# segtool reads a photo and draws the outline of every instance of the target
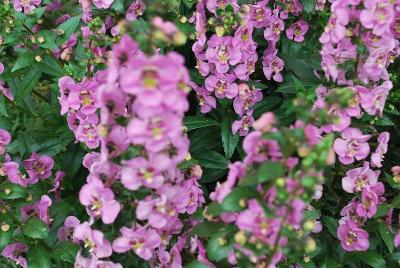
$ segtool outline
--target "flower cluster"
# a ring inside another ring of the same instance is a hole
[[[99,123],[99,118],[97,111],[100,106],[100,104],[97,99],[98,87],[103,83],[102,79],[104,79],[104,73],[98,72],[94,78],[84,78],[82,82],[76,83],[72,78],[67,76],[60,78],[59,82],[59,86],[61,93],[59,99],[61,106],[61,114],[67,114],[68,127],[74,132],[77,141],[84,142],[89,148],[93,149],[99,147],[100,141],[97,127]]]
[[[72,239],[84,243],[90,252],[91,260],[81,256],[76,259],[76,265],[83,266],[87,263],[103,263],[103,259],[111,256],[112,252],[121,253],[131,251],[144,260],[154,262],[164,267],[173,262],[177,262],[179,252],[169,247],[174,235],[183,234],[186,230],[184,214],[193,214],[204,201],[201,189],[198,182],[202,172],[199,166],[193,166],[183,173],[177,165],[189,159],[189,142],[183,131],[183,114],[189,109],[187,100],[189,76],[181,56],[175,53],[163,55],[146,56],[129,36],[124,35],[118,44],[113,46],[107,69],[101,72],[106,81],[97,87],[97,93],[93,96],[97,103],[89,108],[95,109],[97,104],[100,109],[100,120],[98,128],[98,134],[101,146],[100,153],[94,152],[87,155],[84,160],[84,164],[90,171],[87,181],[79,193],[80,201],[86,208],[90,221],[77,225]],[[101,231],[92,228],[92,223],[99,219],[105,224],[112,224],[124,209],[129,213],[134,208],[135,216],[120,229],[121,236],[115,239],[112,243],[106,239]],[[121,267],[117,264],[108,264],[112,267]],[[60,82],[71,81],[67,77]]]
[[[337,131],[341,133],[334,143],[333,148],[342,164],[347,166],[346,176],[342,178],[342,186],[344,191],[355,195],[348,205],[342,209],[340,224],[337,233],[343,249],[347,251],[366,251],[369,247],[368,233],[363,228],[367,220],[373,217],[377,212],[378,205],[382,204],[387,200],[383,197],[385,190],[383,183],[379,181],[380,171],[374,169],[382,167],[382,161],[388,149],[389,132],[375,133],[364,133],[359,129],[351,126],[352,119],[359,120],[366,116],[378,118],[383,115],[386,99],[393,86],[387,70],[388,66],[400,53],[398,23],[395,18],[399,8],[398,2],[382,1],[339,1],[332,2],[331,9],[332,13],[323,33],[319,39],[323,46],[321,52],[322,60],[321,64],[327,79],[331,79],[339,85],[346,85],[350,98],[345,108],[338,105],[329,110],[329,115],[336,119],[334,123],[322,127],[320,131],[328,133]],[[329,97],[331,90],[321,86],[317,91],[318,98],[315,105],[315,109],[326,109],[325,100]],[[377,141],[374,152],[370,142],[372,141]],[[370,154],[370,161],[366,160]]]
[[[218,238],[227,240],[229,235],[233,236],[228,261],[233,265],[243,263],[243,259],[248,259],[253,266],[273,267],[282,260],[290,249],[290,245],[296,238],[303,239],[306,254],[315,250],[315,242],[309,234],[321,231],[321,226],[316,217],[306,217],[305,214],[313,209],[309,204],[311,200],[320,198],[320,185],[324,179],[322,172],[325,167],[333,163],[332,139],[328,137],[322,139],[316,126],[299,120],[289,128],[279,127],[277,120],[272,113],[265,113],[253,124],[254,130],[245,137],[243,146],[246,156],[243,161],[239,161],[230,165],[227,181],[218,183],[210,198],[217,203],[210,206],[206,211],[211,218],[216,215],[226,224],[233,224],[232,233]],[[212,206],[220,206],[220,210],[216,211]],[[287,150],[294,145],[296,149]],[[285,135],[292,137],[289,141]]]
[[[264,28],[264,37],[267,42],[267,47],[262,58],[263,71],[266,78],[278,82],[282,82],[283,78],[281,73],[284,67],[284,62],[278,55],[277,45],[289,14],[298,16],[304,7],[298,0],[289,0],[273,9],[267,5],[269,1],[259,1],[255,4],[249,5],[239,5],[234,1],[198,1],[195,14],[190,21],[195,22],[197,39],[192,48],[197,60],[197,68],[199,72],[205,79],[204,86],[192,85],[197,94],[200,105],[201,112],[206,113],[216,107],[216,99],[232,99],[234,111],[241,118],[232,125],[233,134],[239,133],[242,137],[247,134],[251,125],[254,121],[253,115],[253,106],[262,99],[262,92],[251,84],[250,77],[256,70],[256,64],[259,58],[257,52],[258,44],[253,39],[253,33]],[[308,24],[303,20],[299,20],[288,27],[286,31],[287,38],[296,42],[302,42],[305,34],[308,30]],[[207,31],[213,30],[211,37],[207,39]]]
[[[5,146],[11,142],[11,136],[7,130],[0,129],[0,156],[2,160],[0,170],[0,174],[4,179],[1,184],[2,190],[5,194],[4,198],[0,202],[0,210],[2,214],[6,215],[6,220],[0,223],[2,232],[12,234],[19,229],[19,233],[24,224],[31,224],[32,220],[40,220],[44,226],[50,226],[53,220],[50,215],[49,209],[53,202],[49,195],[54,194],[58,199],[62,181],[65,174],[61,171],[57,171],[52,179],[52,173],[54,164],[54,160],[48,155],[39,155],[34,153],[27,159],[22,161],[23,172],[17,160],[13,161],[11,157],[6,151]],[[24,268],[28,267],[27,262],[24,256],[29,247],[26,243],[27,238],[20,240],[17,237],[13,243],[6,244],[1,254],[5,257],[11,259]],[[32,196],[32,191],[33,187],[38,186],[39,183],[51,185],[44,187],[47,192],[40,196],[38,200],[34,200]],[[24,205],[17,207],[11,202],[9,204],[6,200],[13,201],[20,198],[25,199]],[[14,213],[21,216],[18,217],[12,216]]]

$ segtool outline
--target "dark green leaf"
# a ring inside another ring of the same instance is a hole
[[[196,235],[200,237],[209,237],[220,229],[227,225],[226,224],[222,222],[212,222],[205,221],[197,225],[193,228],[191,233],[192,235]]]
[[[36,63],[35,58],[36,54],[35,53],[31,51],[27,51],[19,56],[16,61],[11,71],[12,72],[14,72],[20,69],[24,68],[28,66],[31,66]]]
[[[29,94],[35,87],[38,83],[42,73],[41,72],[38,68],[34,68],[26,74],[21,83],[19,88],[17,89],[16,96],[16,101],[21,100]]]
[[[232,132],[232,128],[231,128],[233,120],[232,115],[233,114],[227,113],[223,118],[221,124],[221,134],[222,142],[226,158],[229,159],[231,158],[238,144],[239,140],[239,136],[238,134],[234,135]]]
[[[63,34],[60,34],[56,41],[59,46],[66,42],[69,38],[74,32],[78,25],[80,21],[80,16],[75,16],[77,17],[73,17],[63,23],[57,27],[57,31],[58,33],[63,32]]]
[[[228,160],[222,155],[214,151],[203,151],[205,152],[201,152],[194,155],[194,158],[199,161],[200,165],[203,167],[214,169],[227,169],[228,167]]]
[[[52,267],[50,258],[49,253],[41,244],[34,244],[29,247],[27,254],[27,258],[28,266],[30,268],[50,268]]]
[[[256,172],[251,172],[244,177],[240,183],[241,185],[246,186],[257,184],[268,181],[276,179],[281,177],[284,176],[285,169],[283,164],[278,162],[266,161],[268,162],[263,163]]]
[[[57,244],[54,249],[53,254],[54,257],[59,260],[71,263],[74,263],[79,247],[77,244],[70,242],[65,241]]]
[[[384,242],[388,249],[391,254],[393,253],[394,247],[394,237],[393,235],[386,224],[387,223],[381,223],[379,224],[378,229],[380,236]]]
[[[24,223],[23,224],[21,230],[22,228],[22,233],[27,236],[36,239],[43,239],[47,237],[49,232],[49,228],[48,228],[47,224],[37,218],[30,218],[29,220]]]
[[[246,200],[251,198],[255,198],[259,197],[259,193],[253,188],[247,187],[237,187],[230,193],[225,197],[221,205],[222,209],[226,211],[240,211],[244,209],[247,203],[241,204],[241,200],[246,201]]]
[[[9,200],[28,197],[27,196],[27,192],[25,188],[17,184],[14,184],[10,182],[6,182],[2,184],[0,188],[0,199]]]
[[[338,220],[334,219],[336,218],[328,217],[329,216],[321,218],[323,219],[323,225],[325,225],[330,233],[335,237],[337,237],[337,229],[339,225]]]
[[[215,121],[215,120],[201,116],[188,116],[184,118],[184,123],[188,131],[200,128],[206,128],[204,127],[215,126],[219,124]]]

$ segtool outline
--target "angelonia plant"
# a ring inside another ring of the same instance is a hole
[[[253,267],[257,268],[360,267],[398,267],[400,263],[400,92],[399,65],[400,45],[400,2],[385,0],[115,0],[2,0],[0,6],[0,267],[49,268],[120,268],[124,267],[179,268]]]

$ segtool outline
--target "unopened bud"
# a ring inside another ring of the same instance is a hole
[[[40,43],[44,43],[45,41],[44,37],[43,36],[39,36],[38,39],[39,44]]]
[[[225,31],[225,29],[221,26],[217,26],[216,28],[215,26],[215,31],[217,35],[218,36],[220,37],[224,35]]]
[[[57,36],[58,34],[60,36],[65,34],[63,33],[65,33],[63,29],[59,29],[57,32]]]
[[[6,188],[5,190],[4,188],[4,193],[7,195],[11,194],[11,189]]]
[[[304,230],[308,232],[309,231],[310,231],[314,230],[315,226],[315,221],[311,220],[307,220],[309,221],[306,221],[303,225]]]
[[[234,237],[235,241],[236,242],[242,245],[244,245],[246,243],[247,239],[246,235],[244,231],[238,231],[235,235]]]
[[[188,20],[186,16],[181,16],[180,19],[181,24],[182,23],[186,23]]]
[[[243,208],[245,208],[247,205],[246,199],[243,198],[239,200],[239,206]]]
[[[305,247],[305,251],[306,253],[310,253],[314,252],[316,248],[316,244],[315,240],[310,237],[310,238],[307,239]]]
[[[99,125],[98,128],[98,135],[102,138],[106,138],[108,135],[108,130],[106,126],[104,125]]]
[[[10,225],[6,223],[2,223],[1,228],[2,231],[5,232],[9,231],[10,229]]]
[[[221,237],[219,237],[218,240],[218,242],[220,246],[224,246],[227,242],[227,240],[225,238]]]
[[[35,60],[38,62],[41,62],[42,61],[42,57],[40,55],[36,55],[38,56],[35,56]]]
[[[310,257],[309,256],[305,256],[303,259],[304,262],[306,263],[310,262]]]
[[[278,178],[276,181],[276,185],[279,187],[283,187],[285,184],[285,179],[283,178]]]
[[[179,46],[183,45],[185,44],[187,39],[186,35],[181,32],[175,32],[177,33],[173,34],[173,41],[174,45]]]

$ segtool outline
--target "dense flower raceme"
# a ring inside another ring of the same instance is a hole
[[[388,149],[389,133],[364,133],[359,129],[351,126],[352,119],[362,119],[364,115],[375,116],[382,116],[387,96],[393,86],[388,73],[387,68],[400,53],[399,39],[399,28],[395,26],[398,22],[395,17],[400,6],[399,1],[344,1],[340,0],[332,3],[331,8],[331,15],[320,40],[323,46],[321,52],[323,69],[327,78],[338,84],[347,86],[352,96],[346,108],[335,107],[329,111],[332,117],[336,117],[336,122],[321,129],[325,133],[336,131],[340,132],[340,136],[335,140],[333,148],[342,164],[348,166],[346,176],[342,180],[343,190],[349,193],[356,194],[349,204],[340,212],[342,217],[337,233],[344,251],[366,251],[369,247],[368,233],[363,228],[368,220],[376,214],[378,205],[383,204],[386,200],[383,196],[385,191],[383,183],[379,181],[380,171],[374,169],[382,167],[382,162]],[[318,99],[314,108],[319,109],[326,109],[324,101],[330,90],[321,86],[317,91]],[[370,142],[375,142],[376,146],[371,146]]]
[[[81,256],[76,259],[76,265],[84,266],[88,262],[102,263],[101,259],[111,256],[112,252],[121,253],[131,251],[144,260],[152,262],[161,267],[170,267],[171,263],[179,264],[179,253],[170,242],[173,236],[179,234],[183,237],[188,230],[183,226],[191,223],[183,214],[193,214],[204,201],[201,188],[197,182],[202,172],[199,166],[193,166],[185,173],[177,168],[179,164],[189,157],[188,150],[189,142],[183,131],[182,121],[184,113],[189,108],[187,99],[189,76],[184,66],[182,57],[174,53],[163,55],[145,56],[129,36],[123,36],[120,42],[113,46],[107,69],[96,75],[93,79],[77,84],[69,77],[62,77],[59,82],[62,94],[61,101],[66,110],[74,110],[68,115],[85,120],[91,116],[96,118],[93,129],[100,144],[100,153],[92,152],[85,157],[84,164],[90,171],[87,182],[80,191],[80,201],[85,207],[91,220],[75,227],[74,240],[82,242],[89,250],[91,256],[90,260]],[[104,238],[104,234],[90,225],[99,218],[105,224],[112,224],[123,210],[130,210],[136,206],[135,220],[126,222],[127,226],[121,228],[121,235],[112,242]],[[115,188],[127,192],[139,192],[145,194],[142,198],[122,201],[121,193],[115,194]],[[100,76],[107,78],[101,82],[95,79]],[[97,117],[97,106],[100,110],[100,118]],[[178,242],[180,247],[186,247],[185,243]],[[90,141],[86,134],[85,141]]]
[[[290,0],[278,5],[273,9],[268,6],[268,1],[259,1],[255,4],[239,6],[235,1],[222,1],[217,4],[212,1],[199,1],[194,15],[190,20],[195,23],[197,39],[192,48],[197,60],[197,67],[199,72],[205,79],[204,85],[191,85],[197,94],[202,113],[206,113],[216,107],[216,99],[232,99],[235,113],[242,118],[232,125],[233,134],[239,133],[242,137],[246,135],[254,119],[252,115],[254,105],[262,99],[261,90],[245,83],[250,81],[250,76],[256,71],[256,64],[259,59],[257,52],[258,43],[253,40],[253,32],[264,29],[264,37],[268,44],[262,59],[263,71],[267,79],[282,82],[283,78],[281,73],[284,67],[284,62],[278,55],[277,44],[285,27],[285,21],[289,14],[298,16],[303,7],[299,0]],[[299,20],[288,27],[286,31],[287,38],[301,43],[304,39],[304,35],[308,30],[308,24],[303,20]],[[208,31],[212,32],[209,38]]]
[[[53,202],[50,196],[54,195],[56,202],[59,197],[61,188],[61,183],[65,174],[61,171],[57,171],[52,177],[54,163],[53,159],[47,155],[39,155],[34,153],[27,159],[22,161],[22,166],[19,160],[14,161],[6,151],[5,146],[11,142],[11,136],[6,130],[0,129],[0,139],[1,149],[0,156],[2,160],[0,171],[3,178],[1,185],[6,196],[10,196],[10,198],[5,198],[0,201],[0,212],[5,215],[5,221],[1,221],[1,228],[2,232],[7,233],[20,232],[23,224],[31,225],[33,220],[39,220],[45,226],[51,226],[53,220],[50,215],[49,209]],[[5,246],[1,254],[23,267],[27,268],[28,265],[24,255],[30,246],[27,242],[32,242],[26,238],[22,241],[17,238],[13,242]],[[7,199],[12,200],[18,198],[25,198],[25,203],[21,206],[17,207],[12,202],[8,203]],[[47,189],[37,192],[42,194],[37,199],[33,200],[32,193],[38,189]],[[63,232],[60,230],[65,238],[68,232]],[[12,216],[12,214],[17,215],[19,217]],[[60,242],[62,239],[62,235],[60,235]],[[19,191],[20,193],[15,196]]]
[[[231,163],[227,181],[218,184],[210,197],[214,202],[205,211],[208,220],[220,220],[228,226],[229,233],[217,233],[217,240],[230,245],[229,261],[233,266],[245,263],[242,259],[248,259],[250,267],[273,267],[285,258],[285,253],[296,239],[294,233],[301,234],[296,237],[305,242],[305,253],[312,252],[315,248],[315,242],[309,234],[322,230],[316,217],[305,216],[313,209],[309,204],[312,199],[319,199],[320,185],[324,180],[322,172],[325,167],[333,163],[332,139],[327,137],[323,141],[317,128],[309,123],[297,121],[295,125],[288,128],[280,127],[273,113],[265,113],[253,124],[254,130],[245,137],[243,146],[246,156],[242,162]],[[247,192],[241,199],[235,199],[238,193]],[[284,137],[293,137],[290,141]],[[201,228],[201,224],[195,228]]]

